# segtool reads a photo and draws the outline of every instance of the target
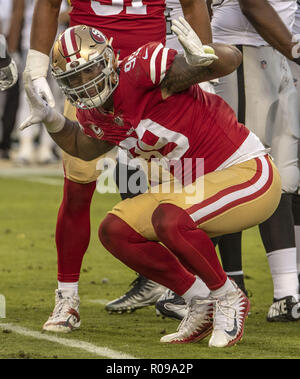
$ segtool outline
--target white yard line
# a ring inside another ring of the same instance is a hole
[[[43,340],[66,346],[70,348],[75,348],[83,350],[87,352],[95,355],[112,359],[139,359],[135,357],[118,351],[110,349],[106,347],[97,346],[90,343],[84,341],[64,338],[58,337],[51,335],[45,334],[12,324],[8,323],[0,323],[0,329],[4,329],[24,336],[34,338],[34,339]]]
[[[64,182],[63,183],[63,179],[58,179],[47,177],[31,177],[25,178],[17,178],[25,181],[37,183],[49,185],[56,186],[63,186]]]
[[[111,300],[103,299],[91,299],[87,300],[87,302],[92,303],[104,305],[105,305]]]
[[[22,177],[30,175],[31,176],[59,176],[63,177],[63,169],[61,168],[55,168],[33,167],[7,167],[9,168],[4,167],[0,167],[0,177]]]

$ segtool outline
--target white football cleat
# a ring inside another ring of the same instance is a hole
[[[243,334],[245,321],[250,309],[250,302],[241,289],[233,282],[235,290],[227,293],[226,295],[220,298],[214,299],[214,318],[212,335],[209,341],[209,347],[222,347],[231,346],[238,342],[242,338]]]
[[[53,311],[46,323],[43,326],[43,330],[46,331],[66,333],[70,332],[80,327],[80,322],[79,307],[80,301],[79,297],[75,295],[71,296],[64,296],[61,290],[55,290],[55,306]]]
[[[175,293],[169,289],[168,289],[160,296],[155,305],[156,311],[157,316],[162,316],[163,318],[167,317],[179,320],[181,321],[187,314],[188,310],[188,306],[183,298]]]
[[[177,332],[172,334],[166,335],[161,338],[160,342],[165,343],[175,343],[179,344],[196,342],[201,340],[211,333],[213,324],[212,318],[213,312],[213,304],[211,299],[206,299],[196,296],[192,298],[192,299],[188,307],[188,311],[186,315],[182,320],[178,327]]]
[[[105,307],[108,313],[131,313],[138,309],[149,306],[154,305],[160,296],[166,291],[165,287],[153,281],[148,279],[141,275],[137,275],[139,276],[130,284],[132,288],[120,297],[107,303]]]

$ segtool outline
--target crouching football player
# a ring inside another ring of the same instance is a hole
[[[34,91],[29,73],[24,73],[25,86],[31,105],[31,116],[20,126],[21,130],[37,122],[43,122],[56,143],[69,154],[85,160],[91,160],[105,153],[117,145],[127,151],[130,157],[140,157],[149,161],[154,157],[158,158],[165,169],[171,171],[170,190],[165,192],[164,182],[135,198],[122,201],[104,218],[99,229],[99,238],[106,249],[132,269],[182,296],[189,305],[189,311],[176,333],[162,337],[161,343],[185,343],[200,340],[210,334],[209,346],[222,347],[231,346],[241,339],[250,305],[246,295],[225,275],[210,237],[236,232],[258,224],[270,217],[276,209],[281,196],[280,177],[266,150],[257,137],[237,120],[231,108],[218,96],[202,91],[197,83],[209,80],[232,73],[241,62],[241,53],[233,46],[218,44],[204,46],[184,18],[179,18],[172,27],[185,51],[184,56],[155,42],[146,44],[118,64],[110,43],[102,33],[86,26],[76,26],[68,29],[59,37],[54,46],[52,60],[53,74],[66,96],[77,108],[77,118],[81,124],[72,122],[48,106]],[[191,188],[197,188],[195,196],[191,196]],[[204,166],[197,165],[204,160]]]

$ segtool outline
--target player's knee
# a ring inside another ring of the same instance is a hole
[[[174,240],[174,236],[175,236],[183,229],[190,228],[192,221],[186,212],[182,209],[172,204],[160,204],[153,213],[152,218],[152,223],[156,233],[159,238],[162,242],[170,240]]]
[[[98,234],[100,240],[104,247],[108,248],[109,247],[116,243],[124,238],[122,231],[122,220],[118,217],[112,214],[108,214],[101,223],[99,227]]]
[[[176,220],[170,218],[169,215],[169,209],[168,204],[160,204],[155,210],[152,215],[152,224],[156,233],[159,237],[164,236],[165,236],[166,239],[172,232],[176,227]]]

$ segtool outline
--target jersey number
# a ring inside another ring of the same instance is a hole
[[[91,0],[91,7],[96,15],[101,16],[107,16],[116,15],[122,12],[124,8],[124,0],[112,0],[112,4],[110,5],[105,5],[101,4],[101,2],[93,0]],[[132,0],[132,5],[130,6],[125,6],[126,15],[127,14],[143,14],[143,15],[147,14],[147,6],[143,4],[143,0]]]
[[[180,133],[171,130],[149,119],[141,121],[137,128],[135,129],[138,139],[134,137],[130,137],[120,142],[119,146],[129,152],[129,156],[132,158],[140,156],[147,160],[153,157],[161,159],[165,156],[167,158],[171,160],[178,160],[184,155],[189,148],[189,141],[187,137]],[[152,142],[148,141],[148,144],[142,141],[147,134],[151,136],[152,134]],[[171,144],[165,155],[159,151],[170,144]]]

